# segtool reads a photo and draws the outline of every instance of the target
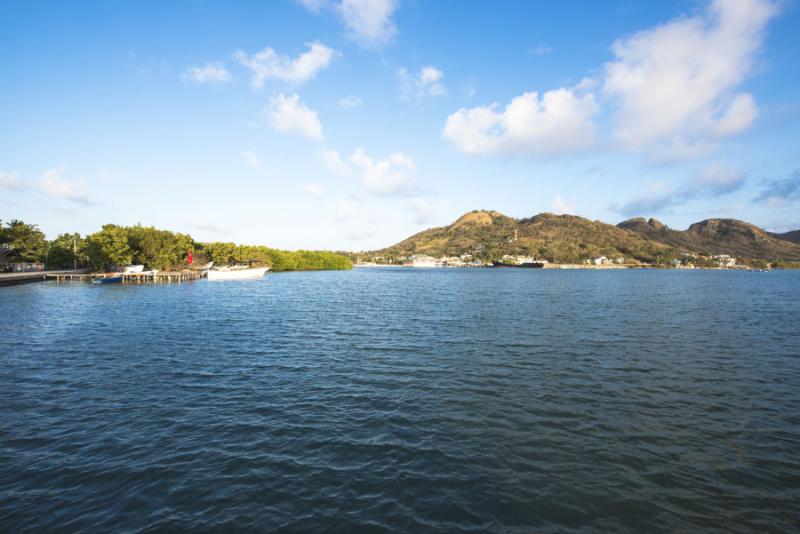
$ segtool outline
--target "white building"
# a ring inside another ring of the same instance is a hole
[[[410,262],[404,263],[413,267],[424,268],[432,268],[437,267],[437,260],[431,256],[423,255],[415,255],[410,258]]]
[[[716,255],[711,257],[718,262],[720,267],[727,268],[731,268],[735,267],[736,263],[736,259],[728,255]]]

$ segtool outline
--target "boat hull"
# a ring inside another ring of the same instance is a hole
[[[499,261],[494,261],[493,264],[494,267],[510,268],[530,268],[539,269],[544,268],[544,262],[527,262],[519,264],[515,264],[507,263]]]
[[[223,270],[209,270],[207,275],[209,280],[246,280],[262,278],[268,270],[267,266],[262,268],[241,269]]]
[[[93,284],[105,284],[120,283],[124,280],[122,276],[116,276],[112,277],[97,278],[93,280]]]

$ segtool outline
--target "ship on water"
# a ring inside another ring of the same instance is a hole
[[[507,255],[499,260],[494,260],[492,263],[494,267],[515,268],[543,268],[549,262],[546,260],[541,260],[526,256],[511,256]]]

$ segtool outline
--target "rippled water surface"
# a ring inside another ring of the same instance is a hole
[[[45,283],[0,289],[0,531],[219,530],[371,531],[375,530],[596,531],[789,531],[800,525],[800,272],[567,271],[362,269],[346,272],[273,274],[258,282],[200,282],[155,286],[104,286]]]

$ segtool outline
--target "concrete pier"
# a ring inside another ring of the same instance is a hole
[[[84,275],[90,271],[87,269],[80,269],[76,270],[60,270],[46,271],[24,272],[0,273],[0,287],[5,286],[21,284],[47,280],[50,276],[69,275]]]

